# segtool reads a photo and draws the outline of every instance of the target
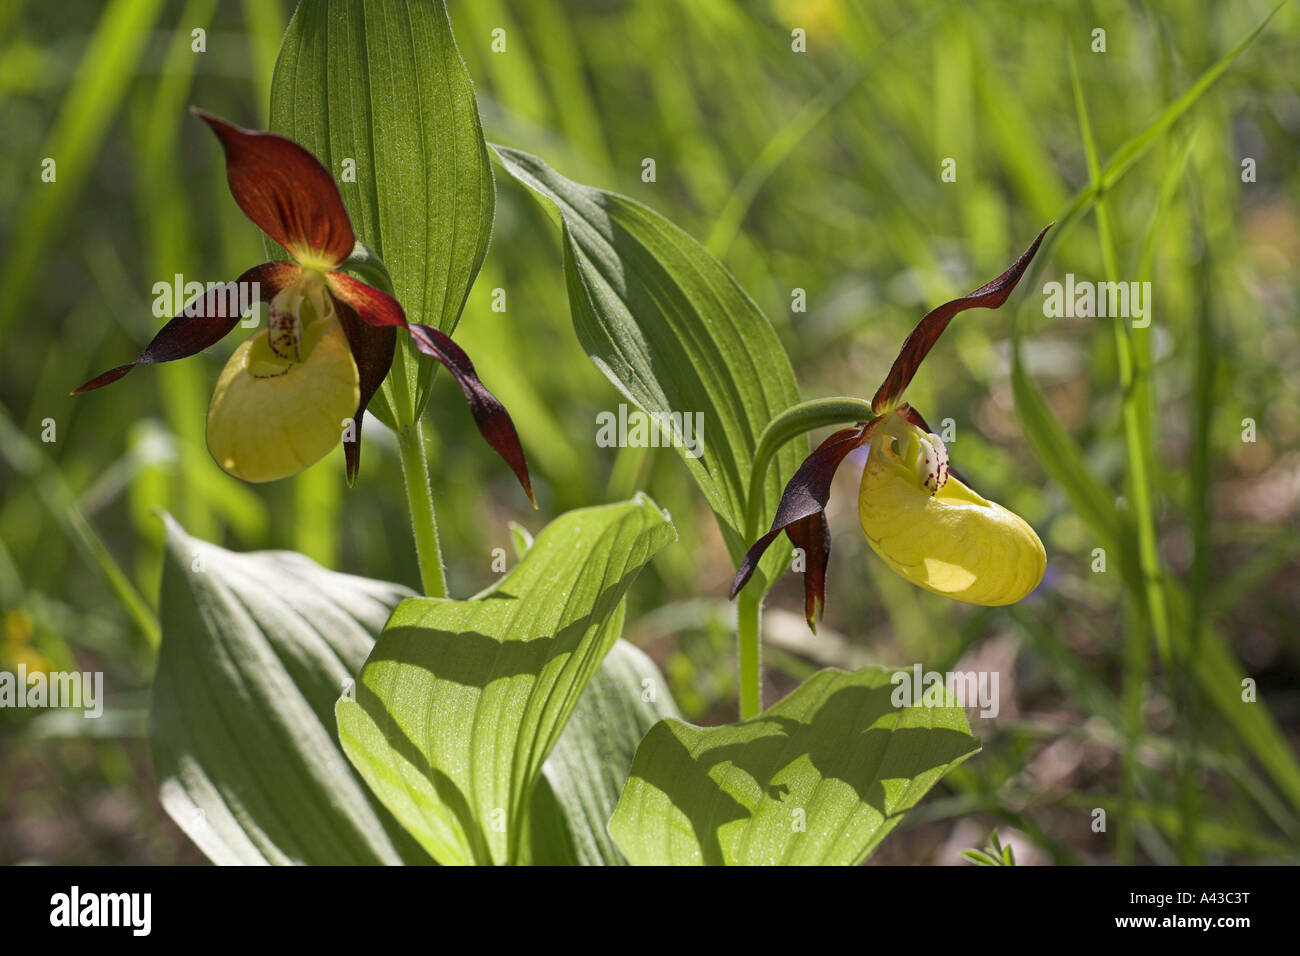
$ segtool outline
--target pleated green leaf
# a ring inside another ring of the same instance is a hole
[[[383,803],[441,864],[524,863],[531,849],[528,809],[538,776],[586,686],[619,636],[624,596],[646,561],[676,537],[671,523],[652,501],[640,494],[628,502],[567,512],[544,529],[519,563],[491,589],[473,600],[413,599],[399,605],[361,671],[355,700],[340,700],[336,711],[344,750]]]
[[[495,205],[495,190],[472,81],[458,51],[443,0],[320,0],[299,5],[286,32],[273,77],[270,118],[271,128],[310,149],[336,177],[357,236],[384,262],[393,280],[395,293],[412,321],[433,325],[449,333],[455,328],[489,245]],[[396,368],[371,408],[390,425],[394,414],[404,422],[419,414],[427,400],[434,362],[416,353],[403,338]]]
[[[759,717],[733,724],[704,728],[669,719],[656,724],[637,749],[629,781],[610,824],[610,832],[630,862],[640,865],[849,865],[861,862],[946,772],[979,750],[961,707],[893,706],[892,671],[872,667],[854,672],[823,669]]]
[[[680,716],[661,672],[645,653],[626,641],[618,640],[585,691],[544,767],[533,809],[534,829],[534,863],[567,862],[585,865],[621,865],[627,862],[606,829],[626,782],[636,748],[648,730],[661,719]],[[552,828],[537,826],[546,804],[558,820]]]
[[[162,640],[150,714],[151,755],[162,804],[175,821],[214,862],[221,864],[383,864],[430,861],[372,797],[347,762],[339,745],[333,715],[334,701],[347,692],[393,607],[412,592],[398,585],[334,573],[291,551],[237,554],[191,537],[169,518],[161,603]]]
[[[722,263],[693,238],[654,211],[632,199],[568,180],[535,157],[517,150],[493,146],[506,171],[557,209],[562,228],[566,279],[574,328],[590,359],[637,408],[652,415],[702,415],[702,433],[686,435],[684,418],[673,420],[683,447],[698,438],[698,449],[677,448],[716,516],[732,560],[738,563],[751,542],[744,541],[745,505],[751,465],[761,432],[778,413],[798,402],[798,390],[789,361],[770,323]],[[787,444],[776,456],[762,491],[764,521],[773,515],[782,490],[807,452],[806,438]],[[759,569],[760,589],[767,589],[789,552],[776,547]]]

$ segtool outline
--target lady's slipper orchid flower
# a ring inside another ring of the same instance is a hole
[[[830,435],[803,463],[785,489],[770,530],[753,545],[742,562],[730,591],[733,598],[748,581],[762,556],[782,530],[805,555],[805,614],[811,628],[822,613],[830,534],[824,511],[836,469],[852,449],[871,443],[858,492],[860,525],[873,550],[896,572],[918,586],[972,604],[992,606],[1015,603],[1033,591],[1045,571],[1046,553],[1036,533],[1022,518],[971,490],[949,467],[947,447],[916,410],[899,399],[936,340],[957,313],[975,307],[996,308],[1002,305],[1020,280],[1041,244],[1046,228],[1008,270],[988,284],[927,314],[911,333],[872,401],[873,419]]]
[[[228,182],[234,198],[246,215],[290,254],[293,260],[267,262],[242,273],[233,286],[255,283],[259,298],[269,301],[268,325],[238,347],[221,373],[209,407],[206,441],[215,460],[226,472],[253,483],[279,479],[302,471],[344,441],[348,482],[353,483],[359,466],[361,424],[365,409],[392,367],[398,330],[406,330],[419,350],[445,365],[461,387],[481,434],[510,466],[533,501],[526,461],[513,424],[502,404],[481,384],[467,355],[438,328],[408,322],[400,304],[392,296],[340,271],[358,244],[334,179],[313,155],[295,142],[271,133],[242,129],[210,114],[193,110],[215,132],[225,152]],[[239,305],[249,300],[226,285],[207,292],[166,324],[135,361],[107,371],[76,389],[73,395],[116,382],[137,365],[171,361],[191,356],[223,338],[240,320]]]

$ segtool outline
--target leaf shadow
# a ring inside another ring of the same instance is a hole
[[[807,721],[771,712],[747,723],[772,728],[776,731],[746,740],[708,747],[709,736],[733,732],[731,728],[692,728],[661,721],[642,744],[652,756],[637,773],[644,781],[664,793],[689,820],[707,866],[727,862],[721,843],[719,830],[728,823],[757,815],[722,788],[728,772],[741,771],[762,789],[765,800],[783,803],[789,798],[790,785],[776,780],[796,761],[806,756],[822,779],[837,779],[851,786],[861,802],[874,808],[885,822],[909,808],[910,786],[891,801],[883,782],[888,779],[914,779],[948,765],[977,749],[971,735],[945,728],[888,728],[872,726],[895,709],[891,702],[892,685],[873,687],[857,685],[840,688],[822,701]],[[695,754],[677,734],[683,731],[697,738]],[[725,763],[733,769],[720,770]]]
[[[477,862],[491,862],[491,855],[485,832],[477,821],[464,794],[452,779],[439,769],[432,766],[422,751],[393,718],[376,694],[367,686],[361,685],[357,691],[356,702],[383,734],[388,746],[411,765],[431,784],[438,799],[452,815],[470,845],[471,856]]]
[[[483,690],[496,681],[524,676],[534,678],[527,693],[515,696],[520,724],[516,736],[508,740],[496,735],[497,748],[489,753],[480,752],[470,740],[465,749],[470,763],[477,759],[502,760],[502,754],[514,755],[518,740],[540,729],[522,726],[528,698],[537,692],[537,679],[556,658],[569,658],[550,675],[547,707],[559,707],[557,695],[570,695],[569,707],[575,704],[585,682],[578,679],[579,667],[572,658],[584,652],[592,669],[600,665],[602,644],[611,643],[616,635],[589,641],[585,653],[582,644],[590,631],[597,631],[609,621],[622,593],[603,596],[590,611],[549,635],[538,635],[525,640],[503,640],[479,631],[441,629],[424,625],[390,626],[372,652],[367,667],[384,664],[423,671],[440,681]],[[474,806],[478,801],[441,768],[430,761],[430,754],[408,735],[373,688],[360,683],[356,699],[396,754],[408,761],[428,781],[435,794],[465,834],[475,860],[492,862],[491,842],[486,829],[492,806]],[[512,802],[527,801],[553,739],[543,747],[533,742],[524,793],[511,792]],[[505,620],[515,611],[516,596],[499,594],[504,606],[493,610]],[[473,771],[465,771],[463,779],[473,779]],[[509,840],[521,837],[512,829]],[[559,722],[550,736],[558,737]]]

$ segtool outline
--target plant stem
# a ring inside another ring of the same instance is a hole
[[[763,488],[768,468],[772,459],[784,444],[796,437],[822,427],[856,421],[866,422],[874,418],[875,414],[869,401],[851,397],[832,397],[803,402],[789,408],[777,415],[764,429],[754,455],[747,498],[746,519],[746,542],[752,542],[758,535],[762,516]]]
[[[430,597],[447,597],[447,588],[440,549],[434,506],[430,485],[428,459],[424,444],[421,422],[417,421],[400,427],[397,432],[398,445],[424,594]]]
[[[745,541],[752,544],[759,535],[762,518],[763,489],[770,461],[785,443],[817,428],[849,421],[867,421],[874,417],[871,403],[847,396],[814,400],[798,404],[778,414],[768,425],[760,437],[753,461],[746,505]],[[757,716],[762,710],[761,627],[762,592],[751,582],[737,597],[737,625],[739,668],[739,699],[741,720]]]
[[[761,632],[761,597],[747,588],[737,598],[737,625],[739,656],[739,696],[740,716],[742,720],[758,716],[762,709]]]
[[[408,360],[412,347],[409,339],[401,337],[386,388],[397,424],[396,433],[423,590],[428,597],[447,597],[448,593],[442,560],[429,475],[429,464],[413,390],[408,379]],[[384,264],[368,247],[359,242],[344,266],[374,286],[395,296],[391,278]]]

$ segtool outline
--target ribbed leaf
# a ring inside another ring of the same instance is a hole
[[[751,542],[744,541],[745,505],[751,464],[760,435],[772,418],[799,400],[789,361],[770,323],[725,267],[697,241],[654,211],[631,199],[567,180],[533,155],[494,145],[505,170],[556,208],[562,225],[566,277],[574,328],[590,358],[630,402],[649,414],[703,413],[702,455],[695,459],[678,448],[715,514],[733,561],[738,563]],[[781,491],[808,450],[806,440],[790,442],[778,453],[766,477],[762,514],[773,515]],[[779,548],[759,567],[765,590],[789,552]]]
[[[162,641],[150,715],[151,754],[162,803],[174,820],[214,862],[225,864],[277,863],[358,864],[430,862],[374,800],[348,765],[338,743],[333,714],[334,701],[348,689],[394,605],[411,593],[401,586],[331,572],[292,552],[233,553],[189,536],[169,518],[161,604]]]
[[[671,523],[652,501],[639,495],[629,502],[568,512],[541,532],[522,560],[491,589],[473,600],[415,599],[400,604],[362,670],[355,701],[340,700],[336,712],[345,751],[379,798],[441,864],[523,862],[530,847],[528,808],[537,777],[586,686],[617,639],[622,622],[621,602],[645,562],[676,537]]]
[[[979,750],[962,709],[955,707],[893,707],[892,671],[870,667],[854,673],[823,669],[759,717],[726,726],[703,728],[670,719],[655,725],[638,748],[629,780],[610,825],[611,834],[632,863],[643,865],[856,864],[865,858],[900,820],[948,770]]]
[[[589,865],[621,865],[627,862],[608,833],[608,824],[626,782],[636,748],[648,730],[661,719],[680,716],[663,677],[651,659],[631,643],[619,639],[584,692],[563,733],[547,761],[537,790],[545,790],[533,804],[534,829],[539,830],[540,802],[552,801],[552,811],[558,818],[558,826],[542,830],[553,834],[550,840],[540,840],[534,833],[534,863],[567,862]],[[557,850],[555,840],[563,841]]]
[[[271,128],[310,149],[336,177],[357,236],[383,260],[409,320],[452,332],[488,248],[494,212],[495,191],[472,82],[457,49],[443,0],[320,0],[299,4],[286,33],[275,70],[270,113]],[[421,358],[403,341],[397,361],[405,363],[403,373],[395,370],[371,410],[391,424],[393,412],[411,404],[416,416],[426,403],[433,362]],[[355,182],[344,175],[351,159]]]

